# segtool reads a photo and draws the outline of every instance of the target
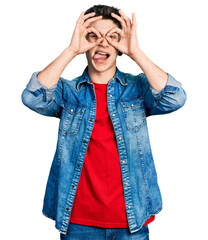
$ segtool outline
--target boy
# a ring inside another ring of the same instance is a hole
[[[186,100],[186,95],[180,83],[149,60],[140,48],[137,39],[135,13],[132,14],[132,22],[121,10],[103,5],[96,5],[84,12],[82,12],[78,20],[69,46],[54,61],[41,71],[34,72],[26,88],[22,94],[22,101],[29,108],[41,114],[60,118],[57,147],[49,175],[44,201],[43,214],[56,221],[56,228],[61,232],[60,239],[119,239],[149,239],[148,225],[162,209],[162,201],[153,160],[149,139],[146,118],[151,115],[170,113],[182,107]],[[75,56],[82,53],[86,53],[88,64],[82,75],[70,81],[61,77],[62,72]],[[116,57],[126,54],[139,65],[143,72],[136,76],[122,72],[116,67]]]

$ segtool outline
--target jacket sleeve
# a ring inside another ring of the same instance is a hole
[[[156,90],[151,87],[145,74],[144,73],[140,73],[141,81],[141,87],[144,100],[145,103],[146,113],[147,116],[153,115],[164,114],[170,113],[177,110],[183,106],[185,104],[187,97],[186,93],[182,87],[182,84],[174,78],[171,74],[167,73],[168,75],[168,80],[166,85],[160,92]]]
[[[39,82],[37,76],[40,71],[33,73],[29,82],[26,86],[21,95],[21,97],[23,104],[32,110],[38,113],[46,116],[59,117],[60,113],[60,107],[62,100],[62,84],[61,77],[58,82],[55,86],[49,88]]]

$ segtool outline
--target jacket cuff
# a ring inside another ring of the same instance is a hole
[[[37,77],[38,73],[42,72],[40,71],[36,71],[38,72],[34,72],[31,77],[29,82],[26,86],[27,89],[32,92],[36,92],[36,91],[41,89],[41,91],[42,89],[46,98],[46,100],[50,100],[51,97],[53,93],[56,88],[57,84],[50,88],[49,88],[41,83],[40,82]]]
[[[161,97],[166,93],[173,93],[173,94],[177,92],[180,87],[181,89],[182,84],[174,78],[171,74],[167,73],[168,75],[168,80],[166,85],[160,92],[156,90],[151,87],[150,88],[154,97],[157,98]]]

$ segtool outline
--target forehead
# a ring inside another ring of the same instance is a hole
[[[110,19],[100,19],[102,20],[98,20],[94,22],[92,22],[89,26],[89,27],[93,27],[98,31],[101,33],[105,34],[106,33],[110,30],[115,27],[118,27],[116,23],[115,23]]]

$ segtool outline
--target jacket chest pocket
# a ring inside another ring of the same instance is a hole
[[[144,102],[143,98],[139,97],[137,98],[127,99],[120,101],[122,108],[123,113],[125,122],[127,129],[132,131],[136,131],[142,127],[146,122],[146,115],[145,111]]]
[[[72,135],[77,133],[79,129],[83,116],[86,107],[73,103],[65,102],[61,105],[62,109],[61,118],[60,117],[59,132],[63,135]]]

